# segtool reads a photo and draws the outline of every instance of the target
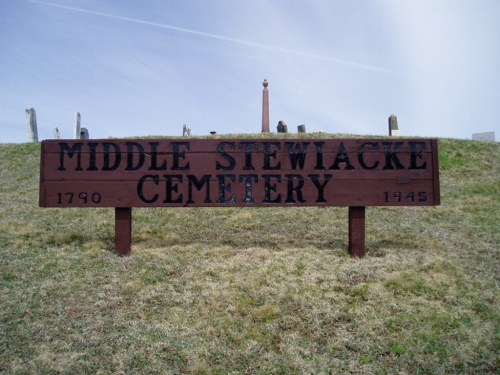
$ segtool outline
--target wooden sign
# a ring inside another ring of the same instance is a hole
[[[437,140],[431,139],[370,139],[207,139],[51,140],[42,142],[40,189],[40,207],[110,207],[129,210],[133,207],[185,207],[342,206],[351,207],[350,218],[362,217],[364,235],[364,206],[427,206],[440,204]],[[117,210],[117,216],[128,218],[131,214]],[[354,207],[363,208],[362,216],[359,208],[355,214]]]

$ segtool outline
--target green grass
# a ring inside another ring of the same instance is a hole
[[[443,139],[439,141],[440,155],[442,205],[437,207],[367,208],[367,257],[353,260],[347,253],[347,208],[177,209],[134,209],[133,248],[131,257],[123,258],[114,255],[113,209],[38,209],[39,144],[0,145],[0,372],[7,374],[130,374],[134,373],[211,374],[308,374],[349,373],[372,374],[491,374],[499,372],[500,331],[499,300],[500,145]]]

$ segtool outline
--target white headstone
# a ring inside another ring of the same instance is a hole
[[[472,135],[472,140],[476,141],[489,142],[495,142],[495,133],[492,131],[490,132],[476,133]]]
[[[80,125],[81,123],[81,116],[79,112],[76,112],[75,124],[75,128],[74,139],[80,139],[81,135]]]
[[[26,109],[26,115],[29,131],[29,137],[32,142],[38,142],[38,135],[37,126],[36,113],[34,108],[28,108],[30,109]]]

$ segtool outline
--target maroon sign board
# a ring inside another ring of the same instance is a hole
[[[366,206],[428,206],[440,204],[439,176],[437,143],[436,139],[369,138],[365,139],[128,139],[84,140],[48,140],[42,142],[40,184],[40,207],[114,207],[116,211],[116,243],[119,254],[129,254],[131,242],[131,207],[256,207],[349,206],[349,247],[352,254],[362,256],[364,252],[364,219]]]

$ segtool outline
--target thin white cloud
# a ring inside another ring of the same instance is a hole
[[[405,73],[394,70],[348,60],[340,59],[334,57],[317,54],[299,50],[280,47],[252,41],[206,32],[176,26],[167,24],[152,22],[140,19],[110,14],[81,8],[52,3],[36,0],[25,0],[25,1],[41,5],[103,17],[138,24],[189,34],[237,44],[255,48],[267,50],[281,53],[285,53],[312,59],[330,62],[348,66],[355,68],[394,75],[406,75]]]
[[[413,120],[413,127],[430,124],[444,133],[453,131],[456,135],[459,131],[463,137],[474,132],[486,131],[493,127],[498,128],[498,124],[478,120],[493,97],[498,90],[498,78],[490,73],[497,62],[494,57],[499,55],[493,45],[498,42],[496,34],[491,32],[495,11],[494,3],[481,2],[481,6],[473,2],[439,1],[409,1],[401,2],[395,0],[385,4],[385,8],[395,22],[395,36],[399,44],[399,50],[404,52],[406,69],[416,78],[409,81],[411,86],[407,94],[412,103],[410,116]]]

